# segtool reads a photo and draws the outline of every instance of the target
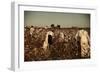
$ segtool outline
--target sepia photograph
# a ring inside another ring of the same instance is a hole
[[[34,3],[27,3],[17,2],[13,2],[11,5],[11,50],[11,69],[14,71],[33,70],[36,70],[56,69],[54,68],[59,69],[63,68],[67,69],[71,68],[76,69],[76,67],[80,68],[81,67],[88,68],[92,66],[97,66],[98,60],[98,48],[96,45],[98,44],[99,47],[99,44],[96,42],[98,41],[97,36],[98,30],[97,29],[97,8],[93,6],[81,5],[76,5],[72,4],[67,5],[67,4],[63,6],[64,5],[42,5],[40,4],[38,5]]]
[[[56,12],[52,12],[34,11],[24,11],[24,61],[38,61],[55,60],[67,60],[82,59],[86,59],[90,58],[91,53],[90,49],[90,14],[76,13],[68,13]]]

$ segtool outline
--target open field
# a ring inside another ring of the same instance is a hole
[[[86,30],[89,34],[90,37],[90,28],[62,28],[58,29],[54,28],[47,28],[49,29],[39,28],[35,27],[35,30],[31,36],[30,33],[30,28],[25,29],[27,28],[25,28],[24,35],[24,61],[34,61],[49,60],[62,60],[67,59],[65,60],[70,59],[81,59],[80,54],[80,44],[76,42],[75,37],[76,34],[78,30],[82,29]],[[52,44],[50,45],[49,46],[46,51],[43,48],[43,44],[45,40],[47,31],[53,31],[54,35],[54,38],[52,40]],[[64,41],[59,42],[58,40],[59,38],[59,34],[61,31],[64,35]],[[91,57],[87,57],[85,58],[89,58]]]

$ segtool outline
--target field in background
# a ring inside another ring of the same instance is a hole
[[[30,34],[30,27],[27,27],[27,29],[25,28],[26,30],[24,32],[24,61],[34,61],[49,60],[62,60],[67,59],[65,60],[70,59],[81,59],[80,56],[80,48],[79,44],[77,44],[75,40],[75,36],[78,30],[84,29],[84,30],[88,31],[88,32],[90,36],[90,28],[62,28],[58,29],[50,28],[47,29],[43,28],[39,28],[35,27],[35,30],[32,36]],[[59,37],[56,36],[53,40],[52,46],[51,44],[48,49],[45,51],[43,50],[42,45],[43,47],[43,42],[44,42],[46,37],[44,36],[46,36],[46,32],[49,31],[51,31],[52,29],[55,35],[58,35],[59,31],[60,32],[64,33],[64,38],[65,36],[64,40],[66,41],[62,42],[58,42]]]

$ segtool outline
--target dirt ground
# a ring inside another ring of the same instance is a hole
[[[67,59],[65,60],[70,59],[81,59],[80,54],[80,45],[76,42],[75,37],[75,36],[77,32],[77,31],[82,29],[86,30],[89,34],[90,36],[90,29],[88,28],[62,28],[58,29],[54,28],[50,28],[46,29],[42,28],[35,28],[35,30],[32,35],[31,37],[30,32],[30,28],[26,27],[28,28],[25,27],[24,36],[24,61],[38,61],[45,60],[43,61],[48,60],[62,60]],[[47,31],[53,31],[53,32],[55,35],[54,39],[52,41],[53,43],[49,46],[47,50],[45,52],[44,49],[42,47],[46,37],[45,38],[46,34]],[[64,41],[60,42],[58,41],[59,37],[58,38],[59,33],[60,32],[64,33]],[[89,58],[88,56],[87,58]]]

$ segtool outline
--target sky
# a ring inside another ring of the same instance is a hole
[[[47,12],[33,11],[24,11],[24,25],[30,25],[42,27],[46,26],[50,26],[51,24],[55,24],[55,26],[60,25],[62,27],[67,27],[65,28],[72,27],[90,27],[90,15],[89,14],[85,14],[73,13],[68,13],[54,12]]]

